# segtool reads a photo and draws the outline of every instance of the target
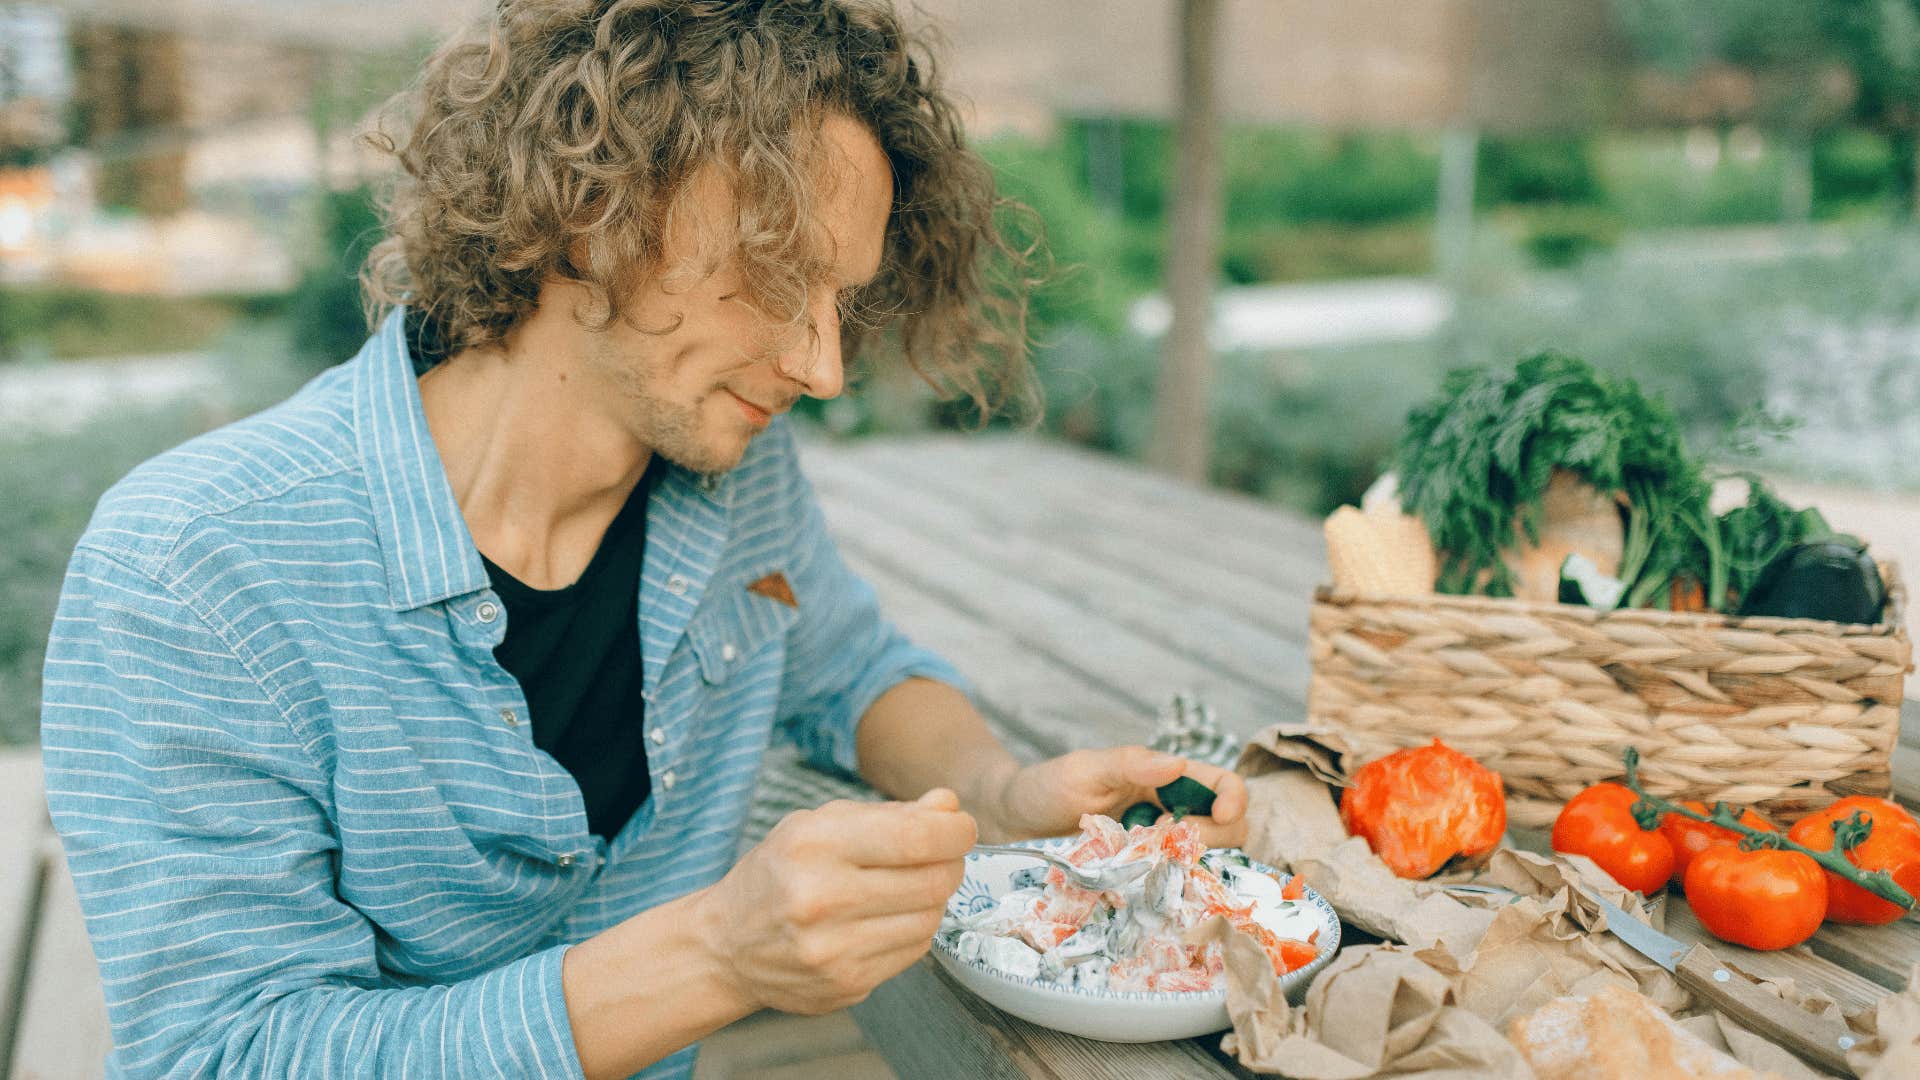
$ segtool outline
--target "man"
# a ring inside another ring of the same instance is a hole
[[[698,1039],[759,1008],[821,1012],[852,1004],[923,954],[974,840],[1071,832],[1082,812],[1115,812],[1184,772],[1220,789],[1211,838],[1237,840],[1246,793],[1230,774],[1135,747],[1083,751],[1022,768],[989,733],[949,666],[896,633],[834,551],[780,415],[800,398],[841,392],[844,349],[891,322],[915,363],[987,404],[1020,388],[1019,300],[985,290],[983,259],[1010,250],[994,230],[992,182],[890,11],[848,0],[506,0],[485,34],[443,48],[423,73],[412,134],[394,147],[407,176],[368,274],[376,297],[398,302],[361,353],[276,408],[149,461],[104,498],[74,557],[49,650],[43,730],[49,794],[104,976],[119,1076],[387,1076],[686,1076]],[[857,773],[899,803],[836,804],[792,815],[734,863],[756,766],[777,727],[822,766]],[[995,346],[994,313],[1014,318]]]

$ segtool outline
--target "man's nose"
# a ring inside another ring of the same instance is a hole
[[[837,397],[844,389],[844,377],[838,308],[830,303],[815,316],[815,331],[803,336],[802,340],[780,354],[776,361],[776,369],[783,375],[799,383],[803,392],[808,396],[824,400]]]

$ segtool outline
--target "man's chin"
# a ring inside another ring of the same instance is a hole
[[[704,441],[699,446],[677,447],[656,447],[655,452],[669,461],[693,472],[710,476],[717,476],[731,471],[740,464],[756,432],[749,432],[737,439],[725,436]]]

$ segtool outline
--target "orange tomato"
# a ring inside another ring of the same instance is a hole
[[[1847,853],[1848,861],[1865,870],[1887,870],[1906,891],[1920,897],[1920,823],[1897,802],[1866,796],[1849,796],[1796,822],[1788,832],[1789,838],[1809,849],[1825,851],[1833,847],[1832,825],[1859,812],[1874,825],[1867,839]],[[1890,923],[1907,913],[1905,909],[1827,871],[1828,918],[1834,922],[1870,925]]]
[[[1691,861],[1698,853],[1715,844],[1740,842],[1741,835],[1727,828],[1696,821],[1679,814],[1669,813],[1662,818],[1659,831],[1669,840],[1674,852],[1674,865],[1670,880],[1675,886],[1684,886],[1684,876]],[[1751,828],[1769,832],[1777,832],[1776,827],[1750,809],[1744,809],[1739,818],[1741,823]],[[1688,800],[1680,805],[1704,815],[1711,811],[1703,802]]]
[[[1456,856],[1478,858],[1492,852],[1507,830],[1503,782],[1498,774],[1436,739],[1430,746],[1401,750],[1367,764],[1356,772],[1341,801],[1341,817],[1350,835],[1365,837],[1373,851],[1401,878],[1427,878]]]
[[[1551,846],[1557,852],[1588,856],[1625,888],[1650,895],[1665,885],[1671,875],[1674,859],[1672,843],[1658,831],[1642,830],[1630,811],[1638,797],[1624,785],[1602,782],[1580,792],[1569,801],[1557,817],[1551,833]]]
[[[1684,884],[1688,902],[1704,927],[1719,938],[1754,949],[1771,950],[1787,948],[1807,940],[1818,930],[1828,911],[1827,875],[1811,858],[1799,852],[1773,849],[1744,850],[1733,844],[1713,844],[1693,857]]]

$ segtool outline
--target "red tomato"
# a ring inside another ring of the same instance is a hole
[[[1827,874],[1809,857],[1799,852],[1770,849],[1744,851],[1734,844],[1714,844],[1693,857],[1684,882],[1687,899],[1703,926],[1720,939],[1760,950],[1784,949],[1805,941],[1817,931],[1828,912]]]
[[[1496,848],[1507,828],[1503,783],[1500,775],[1436,739],[1430,746],[1400,750],[1359,768],[1341,799],[1341,818],[1349,833],[1366,839],[1374,852],[1400,877],[1417,879],[1430,876],[1456,855],[1475,860]]]
[[[1665,885],[1671,875],[1674,859],[1673,845],[1660,832],[1641,829],[1630,811],[1638,797],[1627,787],[1613,783],[1599,783],[1582,791],[1567,803],[1555,821],[1551,835],[1551,847],[1557,852],[1588,856],[1625,888],[1650,895]]]
[[[1865,870],[1888,870],[1898,884],[1915,896],[1920,896],[1920,825],[1903,807],[1888,800],[1865,796],[1853,796],[1842,799],[1792,825],[1788,838],[1812,850],[1827,851],[1833,846],[1832,824],[1847,819],[1858,810],[1874,825],[1868,839],[1846,854],[1849,861]],[[1877,925],[1893,922],[1905,914],[1905,909],[1827,871],[1829,920],[1842,923]]]
[[[1696,821],[1679,814],[1669,813],[1663,817],[1659,830],[1673,846],[1674,865],[1670,881],[1677,886],[1684,886],[1684,877],[1691,860],[1708,846],[1723,843],[1737,843],[1742,839],[1741,835],[1729,829]],[[1757,830],[1777,833],[1776,827],[1750,809],[1744,809],[1739,817],[1740,823]],[[1703,815],[1710,814],[1710,808],[1700,801],[1685,801],[1680,805]]]

